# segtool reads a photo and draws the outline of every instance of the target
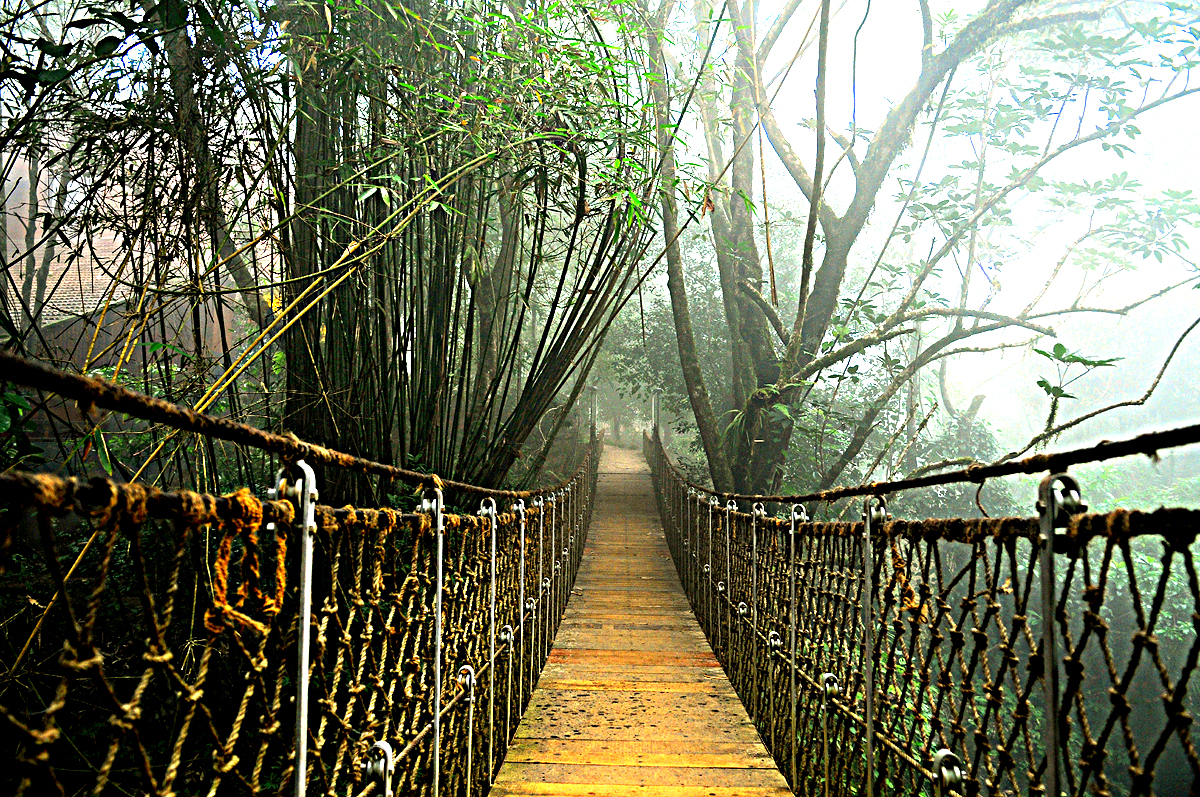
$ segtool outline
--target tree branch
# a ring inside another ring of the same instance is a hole
[[[756,54],[757,62],[760,68],[773,48],[782,32],[800,5],[801,0],[790,0],[778,16],[760,42]]]
[[[1046,442],[1056,437],[1064,431],[1100,415],[1118,408],[1143,405],[1153,395],[1166,371],[1181,345],[1193,330],[1200,325],[1200,318],[1196,318],[1183,332],[1176,341],[1152,382],[1140,398],[1116,402],[1097,409],[1046,430],[1032,438],[1021,450],[1011,452],[998,460],[996,464],[1015,459],[1041,443]]]
[[[788,334],[784,325],[777,312],[767,299],[747,281],[739,281],[738,286],[753,302],[763,313],[785,347],[788,342]]]

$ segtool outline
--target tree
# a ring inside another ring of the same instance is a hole
[[[622,50],[637,43],[610,18],[574,3],[545,8],[496,3],[480,5],[296,2],[267,5],[175,0],[163,3],[68,6],[7,2],[1,143],[16,162],[36,163],[54,198],[28,219],[39,238],[5,255],[10,282],[36,273],[18,265],[35,256],[91,271],[108,290],[67,324],[87,325],[90,333],[40,344],[46,325],[35,322],[54,291],[27,290],[29,313],[8,292],[8,346],[64,360],[201,409],[221,407],[234,416],[363,456],[422,467],[485,485],[535,480],[616,314],[638,283],[658,176],[642,71]],[[205,484],[217,453],[160,435],[119,464],[132,473],[175,467],[179,481]],[[349,480],[322,485],[327,494],[351,501],[390,487]],[[63,457],[82,450],[71,442],[92,428],[64,428]],[[547,415],[555,420],[536,448],[526,444]],[[103,236],[113,251],[96,252]]]
[[[735,414],[723,457],[709,458],[714,482],[727,462],[737,491],[764,493],[780,487],[796,423],[818,421],[808,443],[824,439],[830,412],[869,368],[874,378],[869,395],[840,424],[838,454],[822,464],[812,486],[826,487],[845,475],[900,401],[901,441],[917,427],[919,399],[944,361],[962,355],[1023,345],[1054,333],[1053,323],[1072,312],[1124,312],[1150,295],[1119,306],[1088,306],[1087,294],[1135,257],[1173,260],[1182,273],[1167,289],[1181,289],[1197,279],[1184,254],[1183,228],[1197,220],[1190,196],[1175,192],[1147,201],[1123,190],[1129,174],[1081,181],[1060,176],[1059,162],[1084,147],[1123,156],[1148,112],[1185,99],[1195,92],[1185,75],[1196,63],[1196,11],[1183,3],[1150,9],[995,0],[970,16],[934,15],[928,3],[919,3],[921,39],[910,45],[920,56],[916,80],[871,131],[859,124],[851,102],[849,119],[837,124],[826,113],[826,85],[832,78],[850,89],[864,78],[834,73],[828,54],[852,50],[858,34],[835,37],[832,2],[821,4],[795,57],[779,66],[785,76],[810,44],[815,46],[815,111],[807,126],[815,157],[810,162],[776,116],[780,95],[793,105],[795,93],[765,78],[774,46],[806,21],[794,18],[800,4],[788,3],[769,26],[761,22],[759,7],[728,2],[733,55],[725,65],[707,65],[700,77],[698,125],[706,145],[707,180],[710,229],[718,259],[735,382],[730,401]],[[806,238],[799,260],[779,280],[796,282],[795,313],[788,322],[760,289],[764,282],[753,222],[755,117],[772,150],[809,206]],[[1033,247],[1014,217],[1024,200],[1057,214],[1057,224],[1081,227],[1079,238],[1051,256]],[[1046,278],[1021,296],[997,290],[1004,260],[1018,256],[1045,261]],[[699,51],[717,36],[711,4],[697,3]],[[892,185],[900,208],[894,222],[871,216]],[[1082,289],[1061,295],[1064,274],[1086,268]],[[917,129],[923,128],[923,147],[910,149]],[[971,339],[991,333],[990,342],[977,344]],[[729,109],[723,124],[718,103]]]

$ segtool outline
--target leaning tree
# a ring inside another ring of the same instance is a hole
[[[1129,151],[1146,114],[1194,94],[1188,71],[1197,65],[1197,9],[1189,4],[1048,3],[994,0],[969,16],[938,14],[923,0],[909,12],[820,2],[804,17],[798,0],[788,1],[773,19],[756,3],[695,3],[694,48],[677,59],[654,42],[681,25],[670,2],[650,14],[651,60],[659,77],[659,148],[669,163],[680,145],[665,127],[672,98],[691,98],[704,168],[663,188],[668,193],[687,191],[708,226],[719,274],[732,385],[729,396],[709,397],[697,360],[680,257],[668,255],[669,288],[683,373],[713,482],[721,489],[763,493],[780,487],[797,432],[831,454],[805,460],[813,487],[871,470],[881,447],[912,451],[912,440],[925,423],[916,400],[922,385],[941,379],[943,409],[954,423],[972,420],[979,406],[955,407],[944,388],[949,358],[1034,344],[1071,313],[1126,313],[1161,294],[1195,283],[1195,267],[1185,258],[1186,228],[1200,217],[1195,199],[1186,190],[1145,197],[1127,171],[1072,180],[1057,166],[1070,153],[1091,150],[1122,155]],[[829,85],[853,95],[872,78],[857,72],[857,45],[863,26],[911,13],[919,36],[909,43],[916,79],[871,130],[858,117],[855,101],[829,103]],[[780,257],[764,187],[767,145],[807,207],[803,240],[793,257]],[[1115,305],[1095,301],[1096,289],[1114,274],[1150,257],[1176,268],[1176,278],[1153,276],[1163,287]],[[1013,217],[1022,199],[1054,213],[1056,234],[1038,246]],[[1041,262],[1040,280],[998,291],[1005,261]],[[1083,355],[1061,344],[1038,349],[1060,367],[1099,368],[1110,360]],[[1031,445],[1048,440],[1068,425],[1056,414],[1067,390],[1046,379],[1051,408],[1044,432]],[[799,128],[782,123],[776,114],[812,97],[811,112]],[[665,238],[676,242],[681,228],[666,196]],[[779,306],[784,284],[794,286],[792,307]],[[846,118],[833,118],[829,107],[846,108]],[[851,414],[843,399],[856,393]]]

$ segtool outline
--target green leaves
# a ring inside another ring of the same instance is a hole
[[[1123,358],[1091,359],[1069,351],[1063,343],[1056,343],[1050,352],[1035,348],[1034,352],[1051,360],[1066,364],[1080,364],[1089,369],[1093,368],[1111,366]]]

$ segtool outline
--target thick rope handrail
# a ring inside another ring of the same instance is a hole
[[[354,472],[392,477],[409,483],[433,485],[471,493],[510,498],[526,498],[547,494],[565,486],[573,476],[553,486],[530,490],[512,490],[488,488],[407,469],[348,454],[294,438],[275,434],[237,421],[210,415],[132,390],[105,380],[69,372],[7,352],[0,351],[0,364],[7,382],[54,393],[76,401],[86,410],[94,406],[186,431],[255,448],[293,460],[301,459]]]
[[[1139,454],[1155,457],[1160,450],[1200,443],[1200,423],[1174,429],[1157,431],[1118,441],[1102,441],[1096,445],[1048,454],[1040,454],[1013,461],[971,466],[939,474],[896,480],[872,482],[797,495],[765,495],[719,492],[690,481],[667,458],[666,463],[687,486],[722,500],[750,501],[768,503],[788,503],[829,502],[850,497],[887,494],[924,487],[967,482],[981,484],[988,479],[1018,474],[1032,474],[1063,471],[1073,465],[1095,462]]]

